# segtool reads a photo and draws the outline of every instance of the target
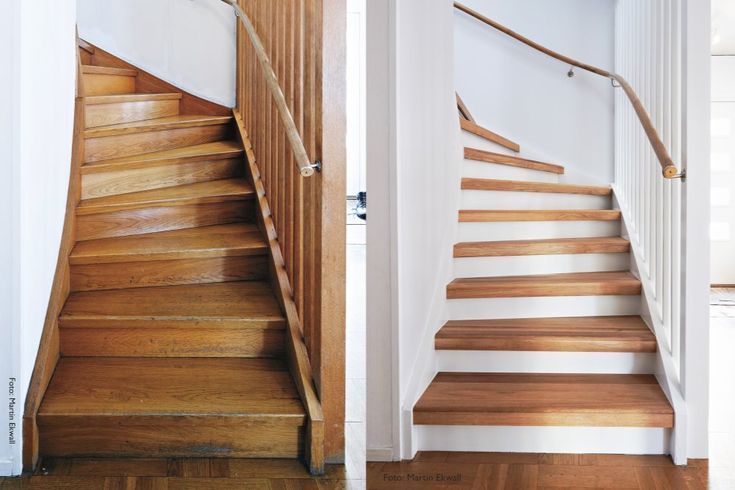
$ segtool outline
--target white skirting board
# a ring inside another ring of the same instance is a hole
[[[393,448],[368,448],[366,452],[366,458],[367,462],[389,462],[394,460],[393,455]]]
[[[10,460],[0,460],[0,477],[15,476],[20,474],[19,468],[17,468],[14,462]]]
[[[569,352],[493,351],[470,351],[438,350],[437,355],[438,372],[508,373],[537,373],[612,374],[651,374],[655,372],[656,364],[656,353],[599,352]]]
[[[637,455],[669,453],[670,430],[657,428],[577,427],[525,427],[503,426],[460,426],[414,425],[413,446],[414,454],[418,451],[514,452],[596,454],[628,454]]]

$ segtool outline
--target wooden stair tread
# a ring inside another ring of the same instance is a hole
[[[489,163],[493,163],[506,165],[559,174],[564,174],[564,167],[560,165],[548,163],[512,156],[471,148],[465,148],[464,153],[465,159]]]
[[[117,211],[144,207],[195,204],[236,200],[250,199],[254,198],[254,191],[249,183],[243,178],[221,180],[202,182],[191,184],[102,197],[83,200],[78,204],[77,211],[78,215],[92,214]]]
[[[236,325],[242,323],[249,323],[253,320],[273,323],[274,328],[283,328],[283,316],[269,283],[253,281],[234,282],[92,291],[71,293],[60,315],[60,323],[66,327],[92,322],[111,321],[118,325],[125,323],[133,326],[156,320],[174,323],[183,323],[215,321],[220,322],[227,320]]]
[[[145,132],[208,126],[228,124],[232,121],[232,116],[190,115],[178,115],[172,116],[99,127],[90,128],[85,130],[84,134],[87,139]]]
[[[120,103],[133,102],[172,100],[178,100],[182,99],[182,93],[138,93],[134,94],[127,94],[109,95],[91,96],[85,97],[84,101],[86,105],[94,105]]]
[[[641,291],[641,282],[629,272],[586,272],[584,273],[568,273],[539,275],[461,278],[453,280],[447,287],[447,295],[448,299],[473,298],[508,297],[569,296],[612,295],[638,295]]]
[[[280,416],[293,417],[296,423],[303,423],[305,414],[303,406],[286,364],[282,361],[261,359],[147,358],[62,358],[57,366],[38,414],[40,425],[54,418],[68,416],[250,416]]]
[[[131,236],[82,241],[77,243],[70,255],[70,265],[160,260],[266,255],[268,250],[264,237],[256,225],[249,223],[235,223],[177,230]]]
[[[459,222],[501,222],[524,221],[619,221],[622,213],[618,210],[591,210],[581,209],[579,210],[459,210]]]
[[[92,65],[82,65],[82,73],[87,74],[111,75],[126,76],[134,77],[138,75],[138,71],[133,69],[102,66]]]
[[[626,253],[630,251],[630,242],[622,237],[589,237],[582,238],[541,239],[500,241],[464,242],[454,245],[454,258],[481,257],[538,255],[569,254]]]
[[[114,159],[85,163],[81,168],[83,174],[87,174],[112,170],[139,168],[151,165],[176,164],[185,162],[204,161],[232,158],[237,158],[243,155],[244,151],[241,144],[235,141],[224,140],[215,142],[189,146]]]
[[[512,191],[525,192],[556,193],[604,196],[610,196],[613,190],[609,187],[601,186],[536,182],[473,178],[463,178],[461,185],[462,190]]]
[[[515,152],[520,152],[520,145],[483,127],[468,119],[460,118],[460,125],[462,130],[469,132],[506,148]]]
[[[455,320],[447,322],[435,336],[435,345],[437,350],[500,350],[525,351],[623,352],[656,352],[656,337],[639,316],[611,316],[607,317],[535,318],[478,320]]]
[[[673,410],[653,375],[553,374],[442,373],[437,375],[414,407],[414,422],[418,424],[505,425],[540,426],[579,426],[656,427],[669,428],[673,426]]]

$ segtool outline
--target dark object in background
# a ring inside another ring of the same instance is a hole
[[[357,217],[363,220],[366,220],[366,192],[358,192],[357,197],[357,201],[356,205],[355,210]]]

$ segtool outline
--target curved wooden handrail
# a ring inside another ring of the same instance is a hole
[[[317,161],[312,163],[309,158],[302,139],[299,133],[271,63],[260,38],[255,30],[251,20],[240,6],[236,0],[220,0],[232,7],[236,15],[240,19],[247,34],[252,44],[265,78],[266,84],[273,97],[278,112],[294,155],[294,160],[300,174],[305,177],[313,176],[315,171],[321,169],[321,162]]]
[[[534,49],[565,63],[596,74],[617,82],[624,91],[631,103],[661,165],[663,177],[669,179],[676,178],[681,176],[678,169],[675,165],[642,103],[632,87],[622,76],[579,61],[551,50],[525,37],[489,18],[458,2],[454,2],[454,6],[459,10]]]

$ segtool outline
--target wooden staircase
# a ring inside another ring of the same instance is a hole
[[[455,278],[445,288],[451,318],[434,336],[440,370],[413,407],[414,424],[421,430],[422,449],[469,450],[505,450],[504,441],[515,450],[545,451],[541,438],[559,438],[558,433],[526,432],[478,432],[480,428],[545,427],[670,429],[674,424],[673,410],[653,373],[652,355],[658,349],[655,336],[640,315],[641,283],[630,269],[630,243],[621,234],[621,212],[612,207],[612,192],[609,186],[571,184],[559,181],[565,167],[518,156],[521,146],[469,120],[466,107],[460,107],[460,123],[466,143],[458,239],[454,248]],[[474,431],[452,432],[452,427],[471,427]],[[607,452],[605,441],[599,441],[599,452]],[[579,371],[579,358],[590,372]],[[597,359],[607,367],[598,373]]]
[[[75,210],[75,244],[69,255],[69,295],[58,318],[59,359],[36,415],[39,456],[190,457],[258,457],[291,458],[304,456],[306,411],[286,361],[286,319],[272,287],[268,243],[256,220],[256,196],[244,158],[244,151],[229,111],[172,88],[86,44],[82,52],[85,125],[78,205]]]

